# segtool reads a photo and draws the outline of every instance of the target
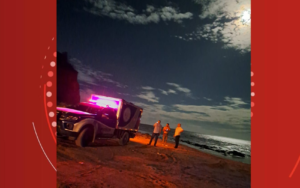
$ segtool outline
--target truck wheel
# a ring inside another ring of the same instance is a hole
[[[122,145],[126,145],[129,141],[129,133],[128,132],[124,132],[124,133],[120,139],[119,140],[119,145],[124,146]]]
[[[85,128],[85,129],[81,131],[79,135],[75,141],[75,144],[80,147],[86,147],[91,141],[92,143],[93,136],[92,132],[93,134],[93,132],[91,128]]]

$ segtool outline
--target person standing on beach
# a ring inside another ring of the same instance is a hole
[[[161,132],[162,127],[160,123],[162,122],[159,120],[154,124],[154,128],[153,133],[151,137],[150,141],[148,145],[151,145],[153,139],[155,136],[155,141],[154,145],[155,147],[159,136]]]
[[[173,148],[178,148],[180,138],[180,134],[184,131],[181,127],[181,124],[178,124],[176,129],[175,130],[174,136],[175,138],[175,147]]]
[[[166,144],[167,142],[168,134],[170,130],[169,123],[167,123],[165,127],[163,129],[163,143]]]

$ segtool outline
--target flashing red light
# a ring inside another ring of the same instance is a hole
[[[116,109],[118,109],[120,103],[120,99],[119,99],[108,97],[96,95],[93,94],[90,100],[89,101],[96,104],[97,105],[103,107],[108,107]]]

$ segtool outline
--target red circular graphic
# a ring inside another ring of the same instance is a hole
[[[53,103],[49,101],[47,104],[47,107],[52,107],[53,105]]]
[[[48,81],[47,84],[48,87],[51,87],[52,86],[52,82],[50,81]]]
[[[49,71],[48,74],[49,77],[52,77],[54,75],[53,71]]]

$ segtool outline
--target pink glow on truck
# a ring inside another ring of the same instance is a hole
[[[85,112],[73,109],[61,107],[57,107],[57,110],[71,113],[75,114],[79,114],[92,115],[89,113]]]

